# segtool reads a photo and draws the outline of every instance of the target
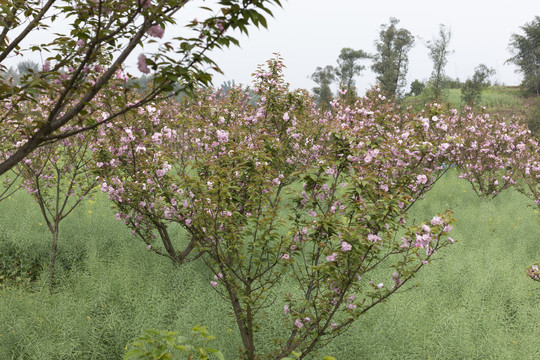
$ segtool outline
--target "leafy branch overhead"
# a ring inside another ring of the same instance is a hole
[[[267,27],[266,16],[272,16],[271,6],[281,6],[280,0],[221,0],[215,2],[214,8],[202,7],[208,15],[204,18],[183,24],[190,36],[175,36],[167,31],[177,24],[176,15],[184,10],[188,0],[140,0],[132,3],[116,0],[102,0],[90,1],[76,0],[66,1],[50,0],[44,3],[38,0],[24,1],[8,0],[0,5],[3,15],[0,19],[0,71],[6,71],[6,59],[21,57],[37,52],[43,60],[40,69],[32,69],[16,82],[4,76],[0,77],[0,105],[7,110],[0,114],[0,131],[2,143],[0,165],[0,175],[7,171],[42,144],[55,141],[98,126],[158,98],[182,92],[190,92],[197,86],[210,84],[212,71],[221,71],[209,54],[213,50],[240,44],[230,30],[236,29],[247,35],[250,25]],[[143,97],[132,102],[117,90],[127,93],[131,90],[126,84],[131,75],[125,72],[126,61],[130,55],[142,51],[141,46],[155,42],[163,38],[155,52],[138,54],[138,69],[145,74],[152,74],[152,83]],[[39,94],[50,96],[54,104],[49,112],[42,115],[42,119],[28,127],[11,132],[11,121],[18,121],[25,116],[21,109],[24,102],[34,102]],[[93,100],[100,93],[115,100],[118,110],[99,120],[87,116],[97,110]],[[24,40],[36,33],[49,32],[48,40],[36,45],[26,46]],[[56,22],[66,21],[69,30],[58,34]],[[83,125],[77,132],[64,129],[67,124]]]

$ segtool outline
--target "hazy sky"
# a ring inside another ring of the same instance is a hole
[[[250,76],[258,64],[265,62],[275,51],[281,54],[287,67],[286,80],[295,88],[311,88],[316,85],[309,78],[317,66],[335,65],[341,49],[347,47],[375,52],[374,41],[378,38],[381,24],[388,24],[390,16],[400,19],[399,26],[408,29],[416,38],[416,44],[409,54],[409,71],[407,75],[408,84],[415,79],[425,80],[429,78],[432,68],[425,42],[437,36],[440,24],[444,24],[451,29],[452,35],[450,46],[455,52],[450,58],[445,72],[452,77],[464,80],[472,75],[475,67],[482,63],[494,68],[497,73],[492,79],[507,85],[519,85],[521,76],[515,73],[515,67],[504,63],[510,56],[508,45],[511,34],[521,31],[519,27],[533,20],[535,15],[540,15],[540,0],[459,0],[447,1],[425,0],[389,0],[373,1],[351,0],[284,0],[283,9],[277,8],[274,12],[275,18],[269,21],[268,30],[252,29],[249,38],[242,36],[240,48],[232,48],[216,54],[215,58],[225,73],[225,77],[217,76],[214,83],[219,84],[226,80],[233,80],[237,83],[250,84]],[[374,84],[375,76],[369,68],[371,62],[365,61],[367,68],[357,80],[358,89],[364,90]]]
[[[374,53],[381,25],[389,23],[389,18],[394,17],[400,20],[399,26],[408,29],[416,38],[416,44],[409,54],[409,71],[407,75],[407,90],[414,79],[426,80],[430,77],[432,66],[425,43],[438,35],[439,23],[451,28],[452,36],[450,47],[456,52],[449,57],[446,73],[453,78],[458,77],[463,81],[472,75],[475,67],[482,63],[497,70],[493,80],[509,85],[518,85],[521,80],[514,67],[504,63],[510,56],[508,45],[512,33],[519,33],[522,25],[533,20],[536,15],[540,15],[540,0],[374,0],[370,1],[356,0],[282,0],[283,8],[275,7],[274,12],[275,17],[268,19],[268,29],[250,28],[250,36],[238,35],[241,46],[214,52],[211,56],[225,72],[225,76],[217,75],[214,81],[216,87],[228,79],[246,85],[251,84],[251,75],[259,64],[263,63],[276,52],[281,53],[286,66],[285,77],[293,88],[312,89],[316,84],[309,78],[318,66],[334,65],[342,47],[348,47]],[[196,8],[214,2],[190,1],[187,7],[179,13],[178,25],[184,24],[198,15],[203,16]],[[360,92],[375,84],[375,74],[369,69],[370,61],[363,61],[367,68],[356,81]],[[153,51],[151,46],[136,50],[126,62],[126,69],[137,77],[141,74],[136,67],[136,58],[141,51]],[[51,34],[40,32],[29,38],[29,43],[49,41]],[[165,36],[176,36],[185,30],[181,28],[166,28]],[[16,57],[7,61],[8,66],[15,65],[23,59]],[[24,58],[40,62],[39,54],[34,53]],[[62,28],[58,20],[51,28]]]

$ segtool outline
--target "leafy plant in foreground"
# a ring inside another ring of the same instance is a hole
[[[202,360],[215,359],[224,360],[223,354],[218,350],[208,347],[208,342],[216,338],[212,335],[210,335],[206,327],[197,325],[192,330],[190,337],[179,336],[177,332],[171,332],[152,329],[146,330],[144,334],[131,343],[132,349],[126,352],[123,358],[125,360],[145,359],[152,360],[167,360],[178,359],[179,354],[183,358],[190,360]]]

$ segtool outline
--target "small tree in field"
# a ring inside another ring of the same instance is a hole
[[[208,55],[209,50],[238,44],[238,40],[226,32],[230,29],[237,29],[246,34],[249,24],[268,26],[263,13],[271,14],[270,5],[280,5],[280,0],[220,0],[215,2],[215,12],[209,8],[208,17],[186,23],[184,35],[171,35],[170,40],[161,42],[156,53],[143,53],[138,46],[154,42],[164,37],[164,33],[176,23],[175,15],[184,10],[188,0],[144,0],[129,2],[114,0],[65,0],[29,1],[5,0],[0,3],[0,71],[6,71],[6,59],[26,56],[28,52],[40,54],[43,60],[39,70],[31,69],[16,82],[0,75],[0,108],[8,109],[0,119],[0,134],[10,140],[1,144],[0,175],[5,173],[40,146],[104,124],[161,96],[170,96],[171,92],[190,91],[197,85],[208,85],[211,80],[210,70],[221,71]],[[125,103],[121,88],[112,88],[108,85],[125,63],[129,55],[138,53],[138,69],[145,74],[152,74],[152,86],[145,96],[132,103]],[[27,102],[35,103],[39,95],[51,96],[52,102],[49,112],[43,113],[41,121],[33,123],[29,130],[14,125],[26,116]],[[117,102],[116,111],[96,122],[90,114],[98,109],[94,101],[98,93]],[[25,45],[30,36],[53,27],[56,34],[37,44]],[[61,34],[57,22],[66,23],[67,31]]]
[[[410,91],[410,95],[414,96],[418,96],[421,95],[425,87],[425,84],[417,79],[415,79],[411,84]]]
[[[39,148],[17,165],[17,169],[23,178],[22,186],[32,195],[39,206],[42,215],[52,237],[51,255],[49,269],[49,290],[53,292],[54,280],[54,268],[57,254],[58,240],[60,232],[60,223],[86,198],[95,190],[97,182],[92,172],[90,144],[92,140],[93,132],[84,132],[60,141],[54,144],[48,144]],[[51,105],[46,99],[41,99],[40,107],[32,110],[38,113],[48,111],[47,107]],[[30,124],[32,119],[26,119]]]
[[[451,33],[449,29],[447,30],[445,26],[441,24],[439,30],[439,38],[432,41],[428,42],[427,46],[429,50],[429,55],[433,63],[433,69],[430,82],[434,90],[434,101],[440,101],[441,95],[441,91],[443,87],[443,82],[445,78],[444,69],[448,60],[448,56],[453,52],[449,49],[449,45],[451,37]]]
[[[372,92],[353,109],[348,104],[333,103],[333,113],[320,113],[306,92],[288,90],[281,75],[283,65],[277,58],[255,72],[254,100],[242,89],[234,88],[226,92],[201,92],[185,106],[177,108],[177,119],[152,115],[153,129],[132,126],[117,132],[121,139],[113,157],[102,149],[103,163],[97,166],[112,168],[102,186],[119,210],[119,215],[136,233],[141,227],[157,233],[161,223],[177,223],[185,229],[188,238],[215,276],[208,282],[231,306],[247,360],[261,357],[281,359],[296,351],[303,358],[346,330],[357,318],[405,287],[414,274],[427,264],[436,252],[453,241],[449,236],[453,221],[450,212],[436,215],[423,224],[407,224],[407,210],[446,172],[440,164],[453,146],[445,131],[445,120],[437,121],[438,108],[429,109],[420,114],[400,115],[394,112],[395,105],[378,92]],[[283,329],[273,351],[261,354],[257,331],[264,324],[262,312],[277,305],[284,312]],[[277,298],[276,286],[285,283],[293,287],[294,293]],[[145,133],[149,143],[142,145],[135,134]],[[373,269],[387,268],[379,275],[373,275]],[[154,200],[148,204],[146,192],[150,192]],[[110,149],[106,144],[96,148]]]
[[[475,105],[479,105],[481,99],[481,95],[482,91],[490,85],[490,77],[494,75],[496,71],[492,68],[488,68],[485,64],[481,64],[476,67],[472,79],[468,79],[463,84],[461,88],[461,99],[464,104],[471,107]]]

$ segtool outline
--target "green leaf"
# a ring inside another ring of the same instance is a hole
[[[141,349],[132,349],[127,352],[126,353],[123,358],[124,360],[131,359],[137,357],[139,357],[143,355],[143,353]]]

